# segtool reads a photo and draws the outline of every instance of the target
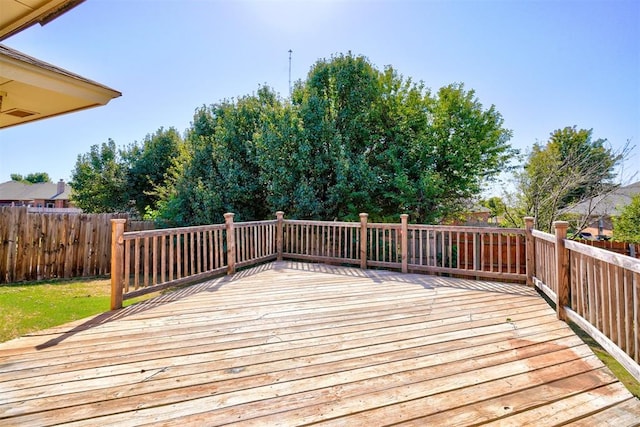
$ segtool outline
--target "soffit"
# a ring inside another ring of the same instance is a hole
[[[21,53],[0,44],[0,128],[7,127],[23,123],[106,104],[112,99],[121,96],[120,92],[88,79]]]
[[[5,39],[16,33],[37,23],[44,25],[74,7],[83,2],[85,0],[0,0],[0,41]]]

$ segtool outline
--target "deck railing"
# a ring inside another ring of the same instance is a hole
[[[430,273],[444,273],[482,278],[504,279],[514,281],[526,281],[526,257],[525,230],[519,229],[452,226],[409,225],[408,229],[409,255],[408,269],[414,271],[422,271]]]
[[[533,218],[525,218],[526,229],[420,225],[408,224],[407,215],[401,215],[400,223],[391,224],[369,223],[367,214],[361,214],[358,222],[285,220],[283,212],[277,212],[275,220],[234,223],[232,213],[225,214],[225,224],[124,233],[124,220],[113,219],[112,254],[112,309],[120,308],[124,299],[218,274],[233,273],[236,269],[275,259],[291,259],[357,265],[363,268],[376,267],[463,277],[510,280],[536,286],[556,303],[558,318],[573,321],[586,331],[614,356],[630,373],[640,380],[640,260],[585,245],[566,239],[567,223],[557,221],[554,235],[533,230]]]
[[[281,257],[288,259],[297,259],[318,262],[336,262],[360,265],[360,223],[289,220],[280,219],[283,229],[283,241]]]
[[[368,223],[368,214],[361,214],[359,222],[285,220],[283,212],[277,212],[275,220],[234,223],[232,212],[225,215],[225,224],[130,232],[124,232],[125,220],[113,220],[112,277],[112,308],[120,308],[124,300],[187,282],[222,273],[233,273],[235,269],[274,259],[290,259],[358,265],[362,268],[374,267],[479,278],[495,278],[524,282],[526,278],[525,247],[525,230],[519,229],[437,226],[408,224],[407,215],[402,215],[400,224]]]
[[[111,278],[112,286],[111,305],[112,309],[121,308],[123,300],[158,291],[170,287],[224,273],[232,273],[238,268],[270,260],[276,258],[276,220],[239,223],[233,223],[233,213],[227,213],[224,224],[153,230],[130,232],[124,232],[125,219],[112,219],[112,271]]]
[[[532,272],[532,281],[540,289],[555,303],[558,316],[561,320],[572,321],[588,333],[635,377],[640,381],[640,260],[634,258],[566,239],[568,223],[560,221],[554,223],[555,235],[532,230],[535,263]],[[531,229],[534,218],[527,218],[527,229]]]

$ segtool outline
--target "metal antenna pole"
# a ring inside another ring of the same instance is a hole
[[[291,49],[288,51],[289,55],[289,95],[291,98],[292,93],[291,78],[291,59],[292,51]]]

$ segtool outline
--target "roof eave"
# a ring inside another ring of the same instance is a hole
[[[0,114],[0,129],[28,122],[56,116],[107,104],[110,100],[122,95],[119,91],[29,56],[0,44],[0,81],[5,80],[0,86],[0,90],[9,102],[21,99],[20,93],[15,93],[12,98],[12,90],[20,92],[21,88],[42,94],[37,99],[46,101],[47,111],[40,111],[32,105],[13,105],[14,108],[19,108],[29,111],[36,111],[38,114],[22,118],[9,117],[5,114]],[[54,108],[56,96],[65,100],[58,109]],[[10,109],[5,101],[1,113],[5,113]]]
[[[85,1],[86,0],[52,0],[34,9],[29,13],[17,18],[0,29],[0,41],[4,40],[9,37],[37,23],[44,25],[55,19]]]

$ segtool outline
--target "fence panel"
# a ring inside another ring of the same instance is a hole
[[[476,227],[416,225],[408,225],[408,257],[409,269],[439,273],[446,273],[464,276],[472,276],[521,281],[526,279],[525,232],[520,229],[507,229]]]
[[[555,268],[556,263],[555,240],[555,236],[551,234],[542,232],[537,230],[533,230],[532,234],[534,241],[534,249],[535,253],[534,264],[534,275],[533,279],[536,286],[542,289],[553,301],[557,301],[558,285]]]
[[[575,240],[578,242],[590,246],[633,257],[640,259],[640,245],[637,245],[625,242],[598,240]]]
[[[569,252],[571,271],[569,283],[571,296],[570,309],[609,339],[636,363],[640,363],[640,262],[633,258],[567,240],[565,244]]]
[[[215,225],[129,232],[123,233],[123,275],[122,279],[124,299],[151,292],[152,290],[179,284],[185,281],[226,271],[227,266],[226,241],[226,233],[224,224]]]
[[[276,230],[277,220],[261,221],[238,223],[234,223],[236,247],[236,267],[241,267],[258,262],[275,259],[277,255],[276,240]]]
[[[283,256],[287,258],[329,262],[337,262],[351,264],[360,264],[360,223],[342,222],[287,220],[283,220]]]
[[[85,277],[110,274],[111,233],[111,218],[127,218],[124,214],[104,214],[54,213],[30,212],[28,207],[0,207],[0,283],[7,283],[58,278]],[[152,222],[138,222],[134,226],[140,228],[154,227]]]
[[[401,238],[400,240],[401,224],[396,224],[368,223],[367,228],[367,266],[378,267],[399,268],[401,265]]]

